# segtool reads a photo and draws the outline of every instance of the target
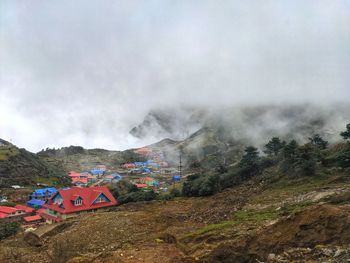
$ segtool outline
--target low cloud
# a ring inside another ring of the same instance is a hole
[[[349,103],[350,61],[350,6],[348,1],[313,0],[309,1],[212,1],[110,1],[58,1],[54,2],[7,0],[0,2],[0,137],[33,151],[48,147],[59,147],[73,144],[91,148],[123,149],[155,142],[156,138],[138,139],[129,134],[130,129],[142,122],[147,113],[153,109],[191,107],[203,109],[229,107],[310,103],[324,108],[339,102]],[[284,125],[270,120],[275,125]]]

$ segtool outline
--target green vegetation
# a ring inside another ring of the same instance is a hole
[[[58,185],[63,186],[69,184],[69,179],[65,177],[66,173],[61,166],[49,163],[35,154],[29,152],[24,149],[20,149],[12,145],[0,146],[0,187],[8,187],[15,184],[25,186],[35,185],[39,183],[51,185]]]
[[[17,148],[10,146],[1,146],[0,149],[0,161],[4,161],[9,159],[10,157],[15,156],[18,154],[19,154],[19,152]]]
[[[14,235],[18,232],[19,228],[19,224],[18,224],[14,222],[0,221],[0,240],[1,240]]]
[[[135,192],[131,192],[124,195],[122,195],[117,198],[118,202],[118,204],[123,204],[131,202],[149,201],[154,200],[157,196],[157,194],[152,191],[139,191]]]
[[[279,137],[274,137],[265,145],[264,149],[265,147],[264,153],[265,153],[269,156],[277,156],[284,147],[286,143],[285,141],[281,141]]]
[[[346,125],[346,131],[341,132],[340,134],[343,138],[345,140],[349,140],[350,138],[350,123]]]
[[[205,237],[225,235],[225,233],[232,237],[232,235],[238,235],[238,230],[249,228],[249,226],[259,226],[272,221],[278,219],[283,216],[287,216],[298,212],[302,210],[306,207],[311,205],[313,203],[307,202],[292,204],[287,204],[281,207],[270,207],[263,209],[240,210],[234,213],[232,220],[223,221],[223,222],[215,224],[210,224],[191,233],[187,234],[181,238],[181,242],[187,242],[193,239],[200,239],[200,237]]]
[[[267,156],[260,156],[257,148],[250,146],[246,148],[240,162],[233,167],[229,168],[220,164],[211,170],[189,176],[184,183],[182,192],[184,196],[205,196],[212,195],[226,188],[238,185],[248,180],[261,174],[270,167],[278,167],[279,174],[291,178],[314,177],[327,168],[346,168],[350,167],[350,143],[344,144],[335,150],[327,148],[328,144],[318,133],[309,138],[310,142],[300,146],[294,139],[288,142],[282,141],[277,137],[273,137],[265,146],[265,152]],[[347,138],[348,131],[342,133],[343,138]],[[346,125],[348,129],[350,125]]]

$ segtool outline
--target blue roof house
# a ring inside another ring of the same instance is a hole
[[[30,196],[31,199],[48,200],[53,194],[57,192],[57,189],[53,187],[49,188],[45,188],[39,189],[34,190]]]
[[[42,208],[42,205],[45,204],[45,201],[37,199],[34,199],[27,201],[26,205],[35,209],[39,209]]]

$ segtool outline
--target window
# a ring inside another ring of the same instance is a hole
[[[96,199],[95,203],[99,203],[107,201],[102,197],[100,196]]]
[[[83,199],[79,198],[77,199],[76,199],[74,203],[76,205],[74,206],[78,206],[82,205],[82,200]]]

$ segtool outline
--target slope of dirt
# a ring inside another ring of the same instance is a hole
[[[228,262],[238,262],[241,260],[253,263],[255,259],[266,260],[270,254],[278,254],[287,251],[291,251],[291,248],[299,248],[294,250],[300,253],[310,253],[312,249],[321,245],[332,245],[331,248],[338,246],[346,246],[350,244],[350,206],[347,205],[338,207],[329,205],[318,205],[306,209],[264,228],[251,236],[247,236],[234,243],[228,243],[214,250],[207,258],[207,262],[220,262],[224,259]]]
[[[346,204],[350,190],[350,185],[343,180],[341,184],[331,176],[301,180],[286,184],[278,180],[274,182],[262,179],[229,189],[210,197],[192,198],[178,198],[173,201],[157,201],[132,203],[112,208],[108,211],[91,214],[77,218],[59,233],[43,237],[41,247],[32,247],[23,241],[23,234],[19,234],[15,237],[0,242],[0,262],[120,262],[126,263],[141,262],[154,263],[201,262],[256,262],[255,258],[265,261],[269,257],[284,262],[306,258],[314,259],[318,257],[328,260],[337,254],[341,260],[347,255],[350,235],[349,224],[350,207]]]

